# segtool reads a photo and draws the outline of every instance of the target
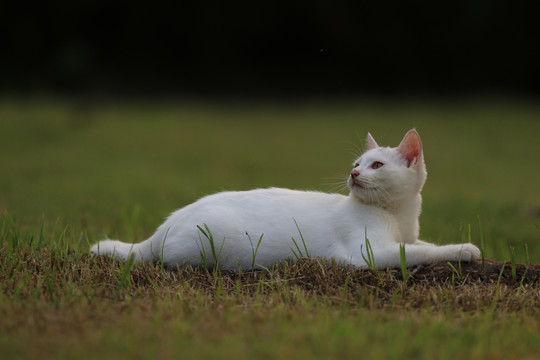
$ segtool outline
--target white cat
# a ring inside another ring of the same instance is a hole
[[[426,173],[420,137],[415,130],[409,130],[397,148],[379,147],[373,137],[368,133],[367,142],[368,150],[355,162],[347,183],[351,193],[347,195],[273,188],[238,192],[223,192],[205,197],[173,213],[149,239],[138,244],[131,244],[113,240],[103,240],[91,247],[93,254],[106,254],[126,259],[133,253],[136,261],[160,261],[169,266],[199,265],[216,266],[222,269],[269,267],[275,262],[289,258],[294,259],[301,256],[333,258],[342,263],[365,267],[371,253],[376,268],[395,268],[400,266],[400,243],[405,245],[406,261],[408,266],[446,261],[473,261],[481,255],[479,249],[471,244],[437,246],[418,240],[419,226],[418,218],[421,210],[421,190],[426,179]],[[368,253],[367,238],[372,251]]]

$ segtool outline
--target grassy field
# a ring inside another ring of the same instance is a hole
[[[460,103],[369,102],[283,104],[211,103],[94,103],[90,101],[0,101],[0,353],[3,358],[165,358],[322,358],[354,356],[389,358],[502,358],[531,359],[540,357],[540,290],[537,285],[515,286],[467,283],[403,284],[396,281],[367,285],[323,266],[322,274],[310,266],[256,274],[218,274],[198,270],[170,271],[154,266],[124,264],[87,256],[88,244],[107,237],[139,242],[149,236],[170,212],[212,192],[273,186],[330,191],[342,183],[369,130],[381,145],[396,145],[409,128],[416,127],[422,137],[428,172],[420,230],[424,240],[442,244],[467,241],[470,226],[473,243],[480,244],[480,222],[488,258],[540,264],[540,144],[540,106],[517,102],[483,101]]]

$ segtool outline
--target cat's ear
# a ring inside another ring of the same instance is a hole
[[[422,160],[422,145],[419,134],[417,133],[415,129],[410,129],[406,134],[397,149],[405,158],[408,162],[408,168],[418,163]]]
[[[373,148],[378,148],[379,146],[375,140],[369,132],[368,133],[366,141],[367,146],[368,150],[375,149]]]

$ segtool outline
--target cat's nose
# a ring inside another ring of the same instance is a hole
[[[350,172],[352,178],[355,178],[360,175],[359,171],[357,170],[352,170],[351,173]]]

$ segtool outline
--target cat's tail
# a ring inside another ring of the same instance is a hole
[[[92,246],[90,250],[91,254],[96,255],[104,255],[126,260],[133,254],[135,262],[149,261],[152,256],[150,245],[151,243],[149,240],[136,244],[127,243],[116,240],[107,240],[109,239],[100,241]]]

